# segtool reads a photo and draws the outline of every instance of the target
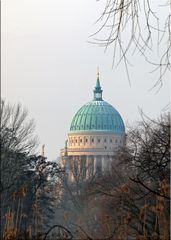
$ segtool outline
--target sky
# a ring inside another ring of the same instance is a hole
[[[131,85],[129,84],[123,63],[116,67],[112,68],[112,49],[110,48],[106,51],[97,45],[88,42],[93,39],[88,37],[98,29],[96,22],[102,12],[104,7],[103,2],[94,0],[75,0],[71,1],[61,0],[1,0],[2,14],[1,45],[2,49],[1,80],[1,90],[2,98],[11,103],[21,103],[23,107],[27,108],[29,112],[29,117],[34,119],[36,123],[36,133],[40,141],[40,145],[37,151],[41,153],[41,145],[45,143],[45,154],[49,160],[54,160],[59,156],[61,147],[63,148],[72,119],[80,107],[93,99],[93,91],[96,81],[97,66],[99,66],[100,72],[100,80],[103,91],[103,99],[113,105],[120,113],[126,125],[133,124],[140,119],[139,109],[143,110],[145,114],[152,118],[156,118],[163,112],[163,108],[170,102],[169,84],[170,76],[168,73],[164,76],[163,86],[157,93],[157,89],[150,90],[154,85],[158,76],[156,72],[150,73],[153,69],[139,54],[134,54],[131,58],[130,76],[131,80]]]

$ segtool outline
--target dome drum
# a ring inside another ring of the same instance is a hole
[[[114,155],[114,151],[115,152],[119,149],[124,147],[125,145],[125,134],[115,134],[111,132],[101,132],[93,131],[95,132],[90,131],[92,132],[73,133],[69,133],[68,136],[68,154],[71,155],[78,155],[78,152],[83,154],[82,155],[94,152],[95,152],[98,156],[99,152],[104,153],[101,155],[109,155],[110,151],[110,155]]]

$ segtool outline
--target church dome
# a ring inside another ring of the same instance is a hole
[[[118,133],[124,133],[125,129],[123,121],[120,115],[116,109],[113,106],[106,102],[102,100],[103,101],[95,101],[95,100],[86,104],[78,110],[78,111],[74,117],[71,124],[70,131],[76,132],[81,131],[108,131]]]
[[[96,86],[94,92],[94,100],[88,103],[81,107],[75,115],[71,123],[70,130],[70,132],[78,132],[101,131],[101,132],[105,131],[120,134],[125,133],[125,127],[122,119],[118,111],[111,105],[102,99],[102,92],[100,84],[99,78],[98,76]]]

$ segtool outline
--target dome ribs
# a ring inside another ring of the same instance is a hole
[[[89,131],[103,131],[120,133],[124,133],[125,129],[123,121],[119,113],[113,106],[106,102],[102,100],[103,101],[94,101],[94,100],[86,104],[78,110],[72,121],[70,129],[71,132],[84,131],[82,132]]]

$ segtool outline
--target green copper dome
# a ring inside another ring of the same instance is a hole
[[[94,100],[86,104],[80,108],[74,117],[71,124],[70,129],[71,132],[98,131],[107,131],[121,134],[125,133],[125,129],[123,121],[120,115],[116,109],[111,105],[103,100],[102,97],[102,91],[100,85],[99,79],[98,77],[94,93]]]

